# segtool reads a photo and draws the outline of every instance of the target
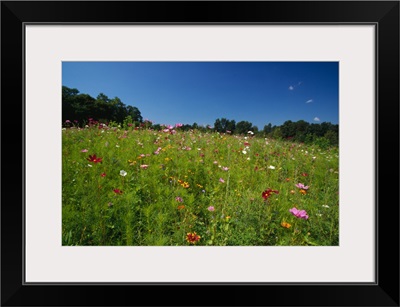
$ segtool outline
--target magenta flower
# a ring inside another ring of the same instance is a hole
[[[216,209],[212,206],[209,206],[207,209],[211,212],[215,210]]]
[[[304,184],[303,183],[299,183],[295,185],[297,186],[296,187],[300,188],[301,189],[306,190],[310,187],[308,186],[304,186]]]
[[[299,210],[295,207],[289,210],[289,212],[290,212],[295,216],[298,218],[301,218],[307,220],[309,216],[308,215],[306,211],[304,210]]]
[[[179,202],[183,202],[183,199],[182,198],[178,196],[178,197],[175,198],[175,200]]]
[[[114,193],[118,194],[122,194],[123,192],[119,189],[113,189]]]

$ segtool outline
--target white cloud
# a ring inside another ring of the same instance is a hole
[[[313,102],[313,99],[309,99],[311,100],[306,101],[307,104]]]
[[[294,88],[302,84],[301,80],[300,82],[297,83],[299,84],[294,85],[290,85],[288,89],[292,91],[292,90],[296,89]]]
[[[320,120],[317,116],[316,118],[315,116],[314,121],[320,121]]]

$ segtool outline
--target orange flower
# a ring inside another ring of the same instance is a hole
[[[281,225],[283,227],[288,228],[292,227],[290,226],[292,225],[286,222],[282,222]]]
[[[179,210],[181,210],[185,208],[185,206],[184,205],[180,205],[176,208]]]
[[[187,233],[186,238],[187,241],[191,244],[195,244],[199,241],[201,237],[200,236],[195,233],[197,232],[192,232],[194,233]]]
[[[300,192],[300,193],[304,195],[308,194],[307,193],[306,190],[302,189],[298,191]]]

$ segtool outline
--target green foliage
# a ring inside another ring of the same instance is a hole
[[[192,245],[186,239],[188,233],[195,233],[201,237],[194,245],[227,246],[271,246],[278,245],[293,246],[300,245],[337,246],[339,238],[338,148],[332,147],[327,137],[309,137],[310,144],[299,144],[268,138],[267,143],[264,138],[224,135],[204,128],[193,130],[177,129],[177,133],[172,135],[161,130],[148,130],[145,124],[134,129],[115,129],[120,123],[111,121],[108,127],[102,127],[101,133],[96,125],[81,129],[64,129],[62,136],[62,245],[67,246],[173,246]],[[295,206],[308,212],[309,218],[305,220],[297,218],[288,211]],[[263,199],[262,194],[269,187],[280,192]],[[295,185],[300,182],[310,187],[304,195]],[[89,156],[95,154],[103,160],[97,163],[88,161]],[[126,116],[122,124],[124,128],[134,121],[132,117]],[[280,127],[271,128],[271,133],[279,137]],[[243,154],[244,142],[251,143]],[[122,190],[121,194],[114,193],[114,189]],[[126,171],[126,175],[122,177],[120,170]]]
[[[135,107],[129,105],[127,106],[117,97],[111,99],[103,93],[99,94],[96,99],[87,94],[79,94],[79,90],[69,88],[65,86],[62,86],[62,118],[64,123],[67,120],[75,120],[82,125],[87,124],[89,117],[97,121],[105,122],[112,121],[122,124],[125,119],[129,116],[131,117],[132,121],[142,122],[143,119],[139,110]]]

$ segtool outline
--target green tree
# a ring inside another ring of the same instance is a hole
[[[253,126],[251,122],[245,121],[241,121],[236,124],[236,128],[235,133],[240,134],[247,134],[247,132],[251,130],[252,126]]]

